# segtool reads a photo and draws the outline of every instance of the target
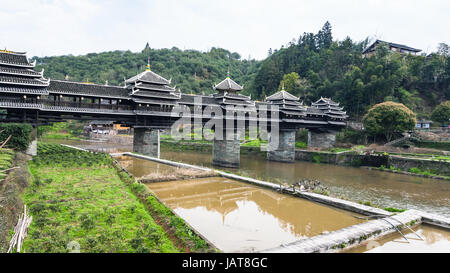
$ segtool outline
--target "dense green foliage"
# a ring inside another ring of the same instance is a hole
[[[449,141],[443,142],[422,141],[415,141],[414,144],[414,146],[421,148],[428,148],[440,150],[450,151],[450,143]]]
[[[403,55],[389,51],[387,45],[379,45],[374,56],[364,58],[361,53],[368,44],[368,39],[358,42],[353,41],[348,37],[341,41],[333,40],[331,26],[328,21],[318,33],[305,33],[279,50],[269,50],[269,55],[264,61],[244,60],[239,55],[220,48],[213,48],[207,52],[201,52],[194,50],[181,50],[175,47],[168,49],[152,49],[147,45],[141,52],[119,51],[86,54],[82,56],[34,57],[37,61],[37,68],[45,68],[46,76],[52,79],[67,79],[75,81],[87,81],[102,84],[122,85],[124,78],[129,78],[144,70],[149,56],[152,70],[167,78],[173,78],[172,83],[186,93],[207,94],[213,93],[212,86],[226,76],[226,70],[230,68],[232,78],[245,86],[243,93],[249,95],[254,99],[261,100],[277,91],[284,85],[286,90],[301,98],[307,104],[323,96],[330,97],[341,103],[352,117],[357,119],[363,116],[372,105],[386,101],[393,101],[402,103],[422,116],[427,117],[433,108],[445,99],[450,99],[450,76],[449,47],[445,44],[441,44],[438,51],[427,56]]]
[[[168,79],[172,78],[172,84],[185,93],[208,94],[213,93],[213,85],[218,83],[226,77],[229,67],[231,77],[241,84],[249,83],[257,68],[258,62],[254,60],[241,60],[240,55],[220,48],[213,48],[207,52],[202,52],[194,50],[181,50],[175,47],[171,49],[152,49],[147,46],[143,51],[135,53],[128,51],[119,51],[98,53],[92,53],[82,56],[70,56],[46,57],[42,58],[34,57],[37,61],[37,69],[44,68],[46,77],[53,79],[77,81],[83,82],[87,81],[100,84],[123,85],[123,81],[145,70],[148,58],[150,59],[151,69],[162,76]]]
[[[440,123],[444,123],[448,124],[450,120],[450,101],[447,100],[438,105],[433,111],[431,116],[433,120],[438,122]]]
[[[80,252],[179,252],[161,227],[156,224],[143,205],[127,188],[118,176],[115,169],[110,166],[111,158],[105,154],[84,152],[55,144],[38,144],[38,154],[29,166],[33,179],[32,184],[27,190],[24,196],[25,201],[33,218],[28,234],[23,247],[23,252],[69,252],[67,247],[70,242],[77,242],[80,246]]]
[[[327,24],[319,33],[305,33],[285,47],[275,52],[262,62],[249,91],[256,98],[263,99],[280,88],[280,82],[284,81],[286,90],[299,97],[307,103],[317,100],[320,96],[331,97],[345,107],[352,118],[362,117],[372,105],[386,101],[393,101],[402,103],[421,115],[426,116],[438,104],[445,98],[450,99],[450,74],[449,49],[447,45],[441,44],[438,52],[427,56],[403,55],[389,51],[386,44],[377,46],[376,54],[372,57],[364,58],[360,52],[369,44],[367,39],[361,42],[355,42],[348,38],[341,41],[332,41],[331,25]]]
[[[6,179],[7,173],[4,171],[7,169],[11,167],[14,156],[14,151],[10,149],[6,149],[2,148],[4,149],[0,149],[0,183],[5,177]]]
[[[363,123],[367,132],[373,136],[384,135],[387,141],[391,141],[393,136],[397,133],[401,133],[414,128],[416,123],[415,114],[408,108],[405,105],[388,101],[388,102],[379,103],[372,107],[364,117],[363,119]]]
[[[69,120],[65,122],[58,122],[51,124],[53,125],[38,126],[37,134],[39,138],[40,137],[55,139],[78,139],[81,134],[82,134],[83,128],[86,124],[86,122],[73,120]]]
[[[21,151],[25,151],[28,147],[31,141],[32,126],[30,124],[12,123],[0,123],[0,141],[5,141],[10,135],[11,138],[5,146],[11,148]]]

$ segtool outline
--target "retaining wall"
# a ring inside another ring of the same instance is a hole
[[[441,175],[450,176],[450,162],[445,161],[441,160],[419,159],[413,158],[408,158],[397,156],[389,156],[389,164],[384,166],[391,166],[407,171],[411,168],[417,168],[423,171],[427,171],[432,173]]]

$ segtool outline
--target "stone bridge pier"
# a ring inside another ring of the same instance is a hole
[[[336,141],[336,137],[337,131],[331,130],[325,131],[313,130],[309,130],[308,135],[308,146],[310,147],[325,148],[329,148],[334,147]]]
[[[133,147],[133,152],[157,158],[161,157],[160,156],[160,134],[159,129],[141,128],[134,128]]]
[[[295,162],[295,140],[296,130],[280,130],[278,136],[278,144],[276,138],[275,140],[275,135],[269,134],[269,143],[267,153],[267,158],[269,161],[290,162]]]
[[[240,134],[234,131],[224,131],[223,137],[215,136],[213,142],[213,147],[212,164],[217,166],[235,168],[239,167],[240,163]]]

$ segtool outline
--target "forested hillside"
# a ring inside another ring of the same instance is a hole
[[[82,56],[35,57],[39,68],[45,68],[45,76],[54,79],[66,79],[74,81],[86,81],[103,84],[107,82],[112,85],[122,85],[124,78],[129,78],[144,70],[148,57],[154,71],[167,78],[172,78],[172,84],[186,93],[209,94],[213,93],[212,86],[223,79],[230,68],[232,78],[245,87],[243,93],[252,95],[252,99],[261,100],[284,86],[286,90],[300,97],[307,104],[323,96],[332,98],[342,104],[353,119],[360,119],[372,105],[389,100],[405,104],[421,117],[429,117],[433,108],[442,101],[450,98],[450,50],[446,44],[440,44],[438,52],[425,56],[406,56],[391,52],[386,45],[378,46],[375,56],[363,58],[361,52],[368,44],[368,40],[356,42],[348,38],[341,41],[333,40],[331,25],[327,22],[318,33],[306,33],[279,50],[269,50],[269,55],[264,61],[242,60],[239,54],[218,48],[212,48],[208,53],[193,50],[167,49],[152,49],[147,45],[141,52],[119,51],[89,54]]]
[[[53,79],[98,83],[98,84],[123,85],[125,80],[145,70],[148,58],[150,59],[151,69],[157,73],[168,79],[172,78],[172,85],[180,88],[183,93],[213,94],[212,86],[218,83],[226,77],[229,67],[231,77],[241,84],[246,84],[250,82],[256,73],[259,62],[254,60],[241,60],[239,53],[233,53],[221,48],[213,48],[208,52],[202,52],[194,50],[181,50],[175,47],[171,49],[151,49],[148,44],[141,52],[134,53],[130,51],[118,51],[98,53],[93,53],[81,56],[76,56],[34,57],[37,61],[37,69],[45,68],[45,77]]]
[[[449,47],[445,44],[439,45],[439,51],[428,56],[405,56],[389,51],[387,44],[377,47],[376,55],[369,58],[363,58],[361,52],[368,45],[368,41],[355,42],[348,38],[342,41],[334,41],[332,37],[331,25],[327,22],[317,34],[311,33],[305,33],[286,47],[274,52],[269,52],[270,56],[262,63],[251,85],[249,92],[258,98],[263,98],[281,87],[280,82],[285,86],[286,90],[300,97],[308,104],[321,96],[330,97],[341,103],[353,118],[360,118],[374,104],[389,100],[403,103],[422,117],[428,117],[434,107],[442,101],[450,98],[450,74]]]

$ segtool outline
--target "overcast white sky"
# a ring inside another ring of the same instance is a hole
[[[124,50],[141,51],[148,40],[152,48],[170,48],[174,46],[184,49],[194,49],[205,51],[212,47],[220,47],[240,53],[244,59],[250,57],[258,59],[266,58],[269,48],[279,48],[304,32],[317,32],[328,19],[333,27],[333,37],[341,40],[347,36],[358,42],[368,36],[419,48],[426,52],[435,51],[439,42],[450,43],[450,1],[444,0],[277,0],[132,0],[124,1],[106,0],[0,0],[0,47],[16,51],[27,51],[29,56],[47,56],[71,54],[76,55],[103,51]]]

